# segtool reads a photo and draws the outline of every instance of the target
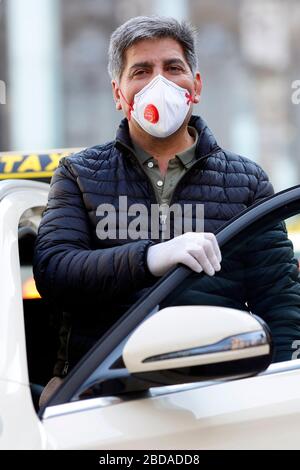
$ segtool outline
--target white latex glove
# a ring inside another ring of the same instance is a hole
[[[194,271],[199,273],[203,270],[207,275],[214,276],[215,272],[220,270],[221,254],[215,235],[212,233],[207,233],[187,232],[168,241],[151,246],[148,250],[147,257],[147,262],[150,272],[155,276],[162,276],[171,268],[177,264],[181,263],[189,267]]]

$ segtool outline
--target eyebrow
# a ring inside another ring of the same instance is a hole
[[[154,65],[152,62],[144,61],[143,62],[139,62],[134,64],[130,67],[129,72],[130,72],[135,69],[140,67],[149,68]]]
[[[134,64],[130,67],[129,72],[131,72],[135,69],[140,67],[145,68],[150,68],[155,64],[152,62],[147,61],[143,61]],[[185,64],[181,59],[177,58],[171,58],[163,61],[163,65],[166,66],[174,64],[179,64],[185,67]]]
[[[164,65],[180,64],[181,65],[185,67],[185,64],[181,59],[177,58],[170,58],[172,59],[168,59],[164,61]]]

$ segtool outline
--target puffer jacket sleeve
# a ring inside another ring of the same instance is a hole
[[[270,327],[275,347],[274,361],[281,361],[290,360],[294,351],[294,341],[300,339],[300,289],[298,264],[294,257],[293,246],[288,237],[284,221],[261,234],[248,244],[245,259],[245,272],[247,303],[250,311],[263,318]],[[254,198],[254,203],[274,193],[273,189],[265,173],[262,170]]]
[[[92,300],[94,304],[115,299],[124,300],[137,290],[153,284],[155,279],[148,270],[146,262],[147,249],[153,243],[149,240],[140,240],[109,248],[91,249],[91,241],[90,228],[87,213],[84,206],[81,193],[75,178],[63,159],[52,178],[47,206],[44,212],[36,241],[33,265],[34,275],[38,291],[47,300],[64,309],[75,309],[85,306]]]

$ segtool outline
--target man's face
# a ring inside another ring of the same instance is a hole
[[[129,117],[129,107],[128,103],[132,103],[135,95],[150,82],[153,78],[159,74],[183,88],[188,90],[190,94],[194,97],[194,102],[198,102],[201,91],[201,80],[200,75],[197,71],[195,78],[185,58],[182,47],[178,42],[170,38],[156,39],[142,40],[130,47],[126,52],[124,63],[124,69],[119,83],[114,80],[112,81],[113,91],[117,109],[122,110],[127,118]]]

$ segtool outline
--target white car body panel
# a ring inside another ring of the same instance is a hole
[[[300,367],[300,359],[286,363],[271,365],[267,373],[251,378],[201,387],[185,386],[186,390],[145,399],[135,400],[102,406],[101,399],[88,400],[88,410],[68,412],[73,405],[62,405],[48,410],[52,415],[44,420],[44,425],[48,432],[57,439],[56,444],[62,449],[183,449],[299,449],[300,395],[299,389]],[[288,364],[296,369],[284,372],[275,372],[286,368]]]
[[[0,397],[1,401],[0,416],[0,449],[12,450],[16,449],[27,450],[39,450],[54,447],[50,443],[43,425],[39,419],[35,411],[33,406],[29,384],[25,385],[14,381],[6,380],[0,380]]]

